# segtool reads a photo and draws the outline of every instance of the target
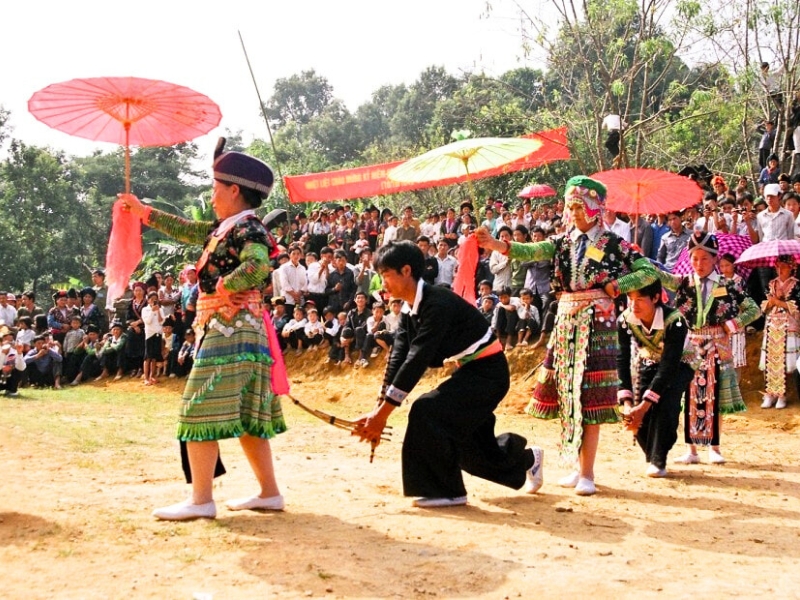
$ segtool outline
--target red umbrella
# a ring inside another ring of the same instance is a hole
[[[719,251],[718,256],[725,254],[731,254],[735,259],[739,259],[746,250],[752,246],[752,242],[748,236],[742,236],[734,234],[722,233],[717,233],[716,236],[719,246]],[[688,275],[693,273],[687,248],[683,248],[673,268],[672,273],[680,275]],[[748,266],[743,266],[737,262],[735,268],[736,272],[745,280],[749,277],[751,270]]]
[[[737,265],[741,265],[753,268],[774,266],[776,259],[780,256],[788,255],[793,256],[796,261],[800,262],[800,241],[796,240],[770,240],[772,241],[761,242],[752,246],[743,252],[736,262]]]
[[[145,146],[168,146],[188,141],[207,133],[219,124],[221,114],[217,105],[206,96],[185,87],[161,81],[131,77],[101,77],[99,78],[77,79],[51,85],[33,94],[28,103],[29,110],[34,117],[51,127],[75,136],[124,145],[126,150],[125,192],[130,192],[130,145]]]
[[[606,206],[612,210],[636,215],[651,214],[664,214],[671,211],[680,210],[696,204],[702,200],[703,192],[696,183],[686,177],[665,171],[649,169],[617,169],[595,173],[592,177],[605,185],[607,189]]]
[[[147,146],[168,146],[184,142],[207,133],[219,124],[221,114],[217,105],[206,96],[185,87],[161,81],[131,77],[76,79],[51,85],[33,94],[28,103],[29,110],[37,119],[54,128],[69,134],[94,140],[125,145],[125,192],[130,194],[130,145]],[[119,200],[113,208],[111,233],[106,258],[106,271],[109,289],[108,300],[112,302],[121,295],[142,255],[141,246],[141,226],[137,218],[122,211]]]
[[[556,190],[550,186],[545,184],[532,184],[524,188],[519,192],[518,197],[523,198],[540,198],[556,196],[557,194]]]

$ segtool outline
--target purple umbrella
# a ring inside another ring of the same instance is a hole
[[[753,245],[742,254],[736,262],[737,266],[744,266],[752,268],[763,267],[773,267],[778,256],[788,255],[793,256],[796,261],[800,261],[800,241],[796,240],[771,240]]]
[[[718,256],[725,254],[731,254],[736,260],[749,248],[753,246],[749,237],[726,233],[717,233],[716,236],[719,246],[719,252]],[[673,274],[682,275],[688,275],[693,273],[687,248],[684,248],[681,253],[672,271]],[[752,265],[743,265],[737,260],[735,267],[735,271],[741,276],[743,280],[747,280],[752,269]]]

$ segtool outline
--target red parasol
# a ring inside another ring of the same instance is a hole
[[[714,235],[717,239],[719,246],[718,256],[725,254],[730,254],[737,260],[746,250],[752,246],[752,242],[749,237],[726,233],[718,233]],[[687,248],[683,248],[672,270],[672,274],[683,275],[688,275],[693,273]],[[750,276],[751,268],[736,263],[735,268],[736,272],[745,280]]]
[[[664,214],[671,211],[680,210],[696,204],[702,200],[703,192],[697,184],[688,178],[670,172],[650,169],[617,169],[595,173],[592,177],[607,186],[606,206],[612,210],[636,215],[657,214]]]
[[[28,103],[29,110],[33,116],[49,126],[69,134],[93,140],[125,145],[125,192],[130,194],[130,146],[168,146],[188,141],[208,132],[219,124],[221,114],[217,105],[206,96],[185,87],[161,81],[131,77],[103,77],[99,78],[77,79],[51,85],[33,94]],[[112,303],[124,290],[142,255],[140,223],[122,211],[118,200],[112,212],[112,229],[107,250],[106,265],[109,290],[107,302]]]
[[[550,186],[545,184],[532,184],[524,188],[518,193],[518,197],[523,198],[540,198],[556,196],[557,194],[556,190]]]
[[[131,77],[102,77],[98,78],[76,79],[51,85],[33,94],[28,103],[29,110],[34,117],[49,126],[69,134],[93,140],[116,143],[125,146],[126,152],[125,192],[130,193],[130,146],[168,146],[188,141],[207,133],[219,124],[221,114],[217,105],[206,96],[185,87],[161,81]]]
[[[795,261],[800,262],[800,241],[796,240],[773,240],[758,243],[743,252],[736,262],[737,265],[754,268],[761,267],[770,267],[775,265],[776,259],[780,256],[788,255],[794,257]]]

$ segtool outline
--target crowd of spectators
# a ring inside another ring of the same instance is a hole
[[[482,226],[502,241],[539,241],[566,231],[563,201],[534,205],[529,199],[513,205],[490,197],[477,208],[470,202],[418,217],[409,205],[399,215],[373,206],[359,214],[348,205],[299,213],[272,227],[279,249],[271,276],[263,292],[284,352],[318,353],[332,364],[363,367],[382,355],[387,359],[403,304],[384,292],[381,279],[371,263],[375,249],[394,240],[413,240],[426,256],[425,282],[450,287],[459,269],[459,249],[469,233]],[[149,386],[162,377],[184,377],[191,367],[195,340],[191,327],[197,295],[197,272],[190,264],[178,274],[154,272],[144,281],[134,281],[125,297],[108,306],[103,270],[92,271],[92,287],[56,291],[47,310],[39,306],[33,292],[0,293],[0,331],[3,335],[1,389],[13,396],[20,385],[48,386],[75,385],[91,379],[139,377]],[[800,177],[780,174],[775,157],[770,155],[757,183],[742,177],[727,181],[721,176],[693,177],[706,192],[702,203],[679,212],[637,216],[604,211],[604,225],[635,245],[662,269],[671,272],[694,230],[747,236],[753,244],[775,239],[800,239]],[[507,350],[544,344],[555,320],[550,261],[520,262],[497,252],[481,252],[475,277],[477,305]],[[775,270],[755,269],[745,287],[758,304],[765,300]]]

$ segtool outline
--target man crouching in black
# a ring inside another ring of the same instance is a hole
[[[441,367],[447,361],[458,365],[453,374],[435,389],[420,396],[411,405],[402,451],[403,495],[416,497],[412,505],[423,508],[464,505],[467,499],[461,471],[516,489],[524,487],[527,493],[535,493],[543,483],[543,451],[537,447],[526,448],[526,439],[514,433],[494,434],[495,416],[493,412],[509,389],[509,368],[502,347],[477,309],[448,289],[429,285],[423,281],[424,256],[417,246],[407,241],[389,243],[378,250],[374,261],[388,295],[405,301],[391,356],[386,369],[379,402],[373,410],[359,419],[355,433],[361,440],[377,444],[389,416],[412,391],[428,367]]]

